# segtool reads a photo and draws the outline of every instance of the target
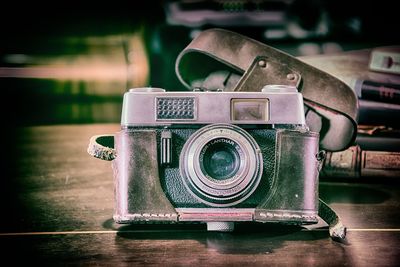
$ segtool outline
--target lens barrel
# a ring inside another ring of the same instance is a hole
[[[225,207],[235,205],[243,201],[251,195],[257,187],[262,177],[263,164],[261,151],[257,143],[249,133],[236,125],[226,124],[211,124],[200,129],[190,136],[183,148],[180,158],[180,171],[186,187],[192,195],[202,202],[208,205],[218,207]]]

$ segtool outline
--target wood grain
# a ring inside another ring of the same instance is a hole
[[[321,182],[319,195],[336,209],[349,229],[347,241],[340,243],[331,240],[324,223],[307,229],[269,224],[242,223],[234,233],[207,233],[203,225],[118,225],[113,222],[113,177],[110,163],[93,158],[86,153],[89,138],[96,134],[114,133],[120,129],[118,124],[95,124],[91,125],[65,125],[22,128],[15,132],[15,156],[8,182],[1,187],[2,194],[0,206],[3,212],[0,227],[1,260],[11,260],[14,264],[69,265],[134,266],[152,265],[175,266],[234,266],[248,264],[259,266],[271,265],[284,266],[300,265],[309,266],[397,266],[400,253],[400,222],[398,210],[400,199],[400,190],[396,184],[345,182]]]

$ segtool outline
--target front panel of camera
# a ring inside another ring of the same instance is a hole
[[[202,133],[214,130],[218,132],[221,125],[217,124],[197,128],[171,128],[167,130],[172,135],[171,146],[172,161],[168,164],[159,167],[161,185],[167,197],[176,208],[197,208],[201,209],[217,207],[247,208],[255,208],[260,202],[264,201],[272,185],[275,165],[276,131],[269,129],[246,129],[247,138],[253,139],[252,143],[241,144],[235,152],[244,154],[239,157],[238,168],[227,177],[223,178],[212,175],[212,171],[207,170],[202,166],[209,150],[213,150],[222,137],[232,144],[232,149],[238,139],[226,134],[216,136],[212,132],[208,132],[209,138],[205,137]],[[210,153],[210,157],[215,153],[227,151],[226,147]],[[161,137],[165,129],[156,129],[157,135]],[[242,177],[234,176],[240,173],[248,174]],[[192,142],[194,138],[199,142]]]

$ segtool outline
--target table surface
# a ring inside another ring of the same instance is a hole
[[[86,153],[89,138],[93,135],[118,132],[119,124],[94,124],[90,125],[65,125],[22,128],[12,133],[7,147],[14,147],[13,151],[2,164],[6,175],[2,178],[0,204],[3,213],[0,228],[1,259],[6,262],[10,261],[16,264],[37,263],[44,265],[139,265],[218,266],[251,264],[255,265],[352,266],[398,266],[400,259],[400,218],[399,214],[400,192],[397,182],[387,181],[367,182],[359,181],[320,181],[320,196],[340,214],[348,229],[346,241],[336,242],[330,239],[326,226],[323,222],[309,229],[269,224],[241,224],[234,233],[213,233],[205,231],[205,225],[118,225],[112,221],[114,202],[111,163],[93,158]]]

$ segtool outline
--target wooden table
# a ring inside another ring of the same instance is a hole
[[[328,266],[398,266],[400,262],[400,218],[399,214],[400,192],[398,185],[394,182],[366,184],[361,181],[342,182],[320,182],[320,196],[336,209],[349,229],[346,241],[341,243],[332,241],[324,224],[320,228],[304,229],[273,225],[240,225],[235,233],[208,233],[203,225],[154,225],[136,226],[118,225],[113,222],[113,177],[110,163],[93,158],[85,152],[91,135],[118,132],[119,124],[88,125],[43,126],[19,129],[10,135],[6,147],[15,149],[2,162],[6,176],[2,177],[0,205],[2,216],[0,228],[1,261],[12,262],[11,267],[17,264],[64,265],[83,265],[130,266],[143,265],[214,266],[269,266],[273,265]]]

